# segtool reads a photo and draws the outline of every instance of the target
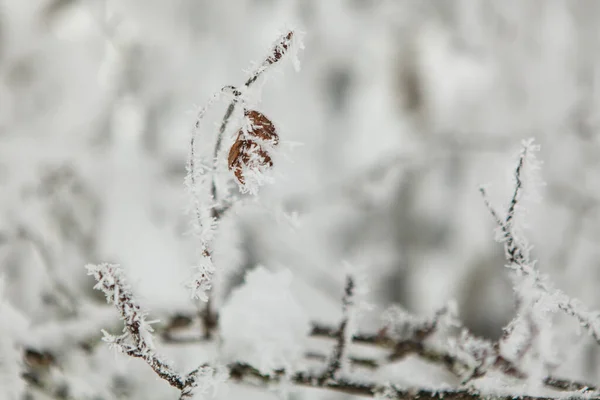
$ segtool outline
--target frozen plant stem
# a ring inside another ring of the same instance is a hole
[[[321,383],[331,379],[334,379],[336,374],[341,368],[345,351],[351,340],[347,332],[353,299],[355,286],[354,281],[351,275],[347,275],[344,291],[344,295],[342,299],[342,307],[343,315],[342,320],[336,333],[335,334],[337,342],[325,371],[320,379]]]
[[[251,87],[268,67],[279,61],[288,49],[292,42],[294,34],[294,31],[289,31],[279,39],[269,55],[262,63],[260,67],[248,78],[244,85],[244,91]],[[217,137],[214,149],[213,158],[214,163],[213,167],[216,172],[220,152],[222,145],[222,139],[235,108],[243,92],[230,85],[227,89],[230,89],[234,97],[228,106],[222,120]],[[216,204],[217,201],[217,188],[214,174],[211,185],[211,194]]]
[[[600,344],[600,321],[597,314],[590,312],[578,301],[570,298],[559,290],[553,288],[544,277],[540,276],[539,272],[529,260],[528,251],[515,235],[514,226],[514,215],[522,194],[523,186],[522,173],[529,155],[531,142],[524,144],[515,173],[515,187],[506,216],[503,220],[490,202],[485,189],[481,186],[480,190],[487,208],[502,233],[506,257],[509,263],[507,267],[515,270],[522,276],[532,278],[533,287],[541,292],[546,297],[550,299],[555,308],[577,319],[582,327],[586,329],[596,342]]]
[[[115,305],[124,323],[123,335],[116,337],[104,332],[104,340],[114,346],[122,352],[132,357],[143,359],[154,371],[157,375],[179,390],[183,390],[193,384],[193,379],[183,377],[155,353],[152,341],[152,329],[145,318],[146,314],[135,300],[130,287],[125,280],[120,266],[109,264],[87,265],[88,274],[93,275],[97,282],[94,288],[103,291],[108,302]]]
[[[220,93],[230,92],[233,96],[222,119],[217,135],[213,151],[212,170],[210,189],[211,204],[208,206],[211,223],[217,225],[223,215],[231,205],[226,199],[221,199],[218,192],[217,175],[223,138],[238,102],[243,102],[243,95],[259,78],[269,67],[280,60],[292,44],[294,37],[294,31],[289,31],[278,39],[268,55],[261,64],[246,81],[242,90],[239,90],[233,86],[225,86]],[[218,316],[213,307],[213,303],[210,298],[212,276],[214,272],[212,265],[212,250],[209,241],[201,237],[201,252],[211,266],[204,269],[195,284],[196,288],[205,290],[206,303],[204,309],[200,314],[203,322],[204,337],[210,339],[218,323]],[[205,223],[203,219],[202,202],[197,197],[195,190],[198,184],[196,177],[198,172],[196,167],[195,142],[200,122],[209,106],[216,100],[217,95],[210,101],[208,106],[199,110],[190,141],[190,151],[188,167],[188,175],[194,197],[195,211],[198,226],[202,227]]]
[[[514,174],[515,180],[515,187],[508,209],[504,224],[502,226],[503,233],[505,234],[505,250],[507,254],[507,258],[510,263],[524,263],[528,262],[527,258],[524,252],[526,249],[521,249],[512,233],[513,231],[513,222],[517,206],[521,196],[523,187],[522,174],[526,158],[530,147],[525,145],[520,154],[518,164]]]
[[[351,342],[365,346],[371,346],[391,351],[384,359],[365,358],[349,355],[349,347],[346,347],[345,355],[352,366],[364,368],[373,371],[381,367],[405,360],[409,356],[417,356],[425,361],[442,366],[462,381],[468,381],[485,375],[486,370],[471,371],[467,362],[449,350],[428,344],[427,339],[436,333],[440,318],[447,312],[446,308],[442,308],[435,313],[434,317],[412,326],[410,337],[393,338],[386,329],[382,329],[377,332],[357,332],[352,335]],[[498,347],[490,342],[490,346],[493,350],[490,368],[503,374],[519,380],[527,379],[527,375],[509,360],[500,355]],[[548,376],[543,379],[543,384],[552,390],[598,392],[597,388],[587,383],[564,379],[553,376]],[[310,336],[314,338],[329,339],[339,344],[339,326],[328,325],[313,323]],[[325,370],[332,359],[331,354],[327,355],[313,352],[307,352],[306,359],[326,362]],[[204,338],[176,338],[166,337],[166,341],[173,344],[184,344],[204,342]],[[468,338],[475,338],[461,323],[462,331],[466,333]],[[465,378],[465,370],[470,373]]]

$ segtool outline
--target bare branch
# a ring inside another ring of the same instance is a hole
[[[417,389],[401,388],[394,385],[383,385],[372,382],[362,382],[340,378],[324,381],[318,376],[303,372],[296,373],[288,378],[284,370],[279,370],[270,375],[261,374],[256,368],[244,363],[229,364],[230,377],[235,381],[257,385],[266,385],[279,383],[284,380],[288,380],[295,385],[329,390],[358,396],[373,397],[379,395],[385,398],[403,400],[439,400],[443,399],[458,400],[477,400],[484,399],[511,400],[516,397],[512,394],[503,395],[499,394],[486,394],[473,389],[439,390]],[[518,396],[521,400],[549,400],[555,398],[551,397]],[[588,398],[582,392],[581,396],[574,396],[571,398]]]
[[[480,187],[479,190],[482,196],[487,209],[502,232],[507,261],[512,264],[520,265],[526,262],[526,259],[523,251],[517,243],[513,233],[511,230],[512,222],[513,217],[508,213],[505,221],[502,219],[491,203],[484,187]],[[514,208],[517,203],[517,197],[515,197],[519,190],[515,190],[511,204],[513,209],[512,213],[514,214]],[[516,178],[519,183],[521,178]]]
[[[479,188],[485,203],[493,218],[503,233],[506,256],[509,263],[508,267],[517,270],[524,276],[532,277],[532,286],[551,298],[557,309],[577,319],[582,327],[600,344],[600,321],[597,313],[588,311],[579,301],[570,298],[560,290],[554,289],[545,277],[541,276],[538,271],[529,261],[527,253],[515,236],[513,228],[514,213],[521,195],[523,185],[522,180],[522,173],[526,157],[528,153],[526,145],[520,156],[518,165],[515,171],[515,178],[516,186],[512,196],[506,218],[502,220],[489,201],[485,189]]]
[[[89,272],[98,282],[95,288],[104,292],[109,303],[113,303],[117,308],[124,323],[124,334],[118,337],[113,337],[105,333],[105,340],[114,345],[121,351],[130,356],[143,359],[154,371],[158,376],[166,381],[172,386],[180,390],[189,386],[189,381],[185,379],[155,353],[153,344],[151,340],[151,327],[145,320],[146,313],[142,311],[140,306],[133,297],[130,287],[125,281],[120,267],[109,264],[103,264],[98,266],[91,265],[87,267]],[[130,345],[127,340],[132,341]]]
[[[395,339],[383,330],[376,333],[359,332],[353,335],[352,340],[355,343],[393,350],[385,359],[389,362],[398,362],[410,355],[416,355],[429,362],[442,365],[450,372],[466,382],[484,375],[486,371],[480,368],[472,371],[465,380],[463,373],[470,369],[467,362],[451,352],[427,344],[426,340],[428,336],[413,337],[406,339]],[[488,368],[492,368],[516,379],[526,379],[527,375],[516,367],[512,362],[501,355],[497,345],[490,343],[492,353],[488,355],[491,359]],[[555,390],[568,391],[585,390],[597,392],[597,388],[590,384],[548,376],[544,380],[544,385]],[[338,339],[338,329],[328,326],[314,323],[311,336],[330,339]],[[355,365],[371,369],[377,368],[382,365],[381,361],[365,358],[357,358],[350,356],[348,360]],[[322,359],[325,357],[308,353],[309,358]]]
[[[347,333],[347,329],[349,321],[350,308],[353,304],[353,300],[355,285],[354,280],[351,275],[347,275],[344,293],[342,304],[343,317],[335,336],[337,342],[325,371],[320,378],[323,382],[335,378],[336,373],[342,368],[342,359],[347,346],[351,339]]]
[[[528,151],[528,147],[524,146],[520,154],[518,164],[514,174],[515,180],[515,186],[513,194],[511,200],[509,204],[507,215],[505,220],[505,224],[510,227],[514,218],[516,208],[521,195],[523,184],[521,177],[525,161]]]

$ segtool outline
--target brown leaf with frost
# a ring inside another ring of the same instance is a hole
[[[261,113],[255,110],[245,110],[244,115],[248,123],[238,131],[238,135],[231,148],[229,153],[228,160],[229,169],[233,171],[238,182],[244,186],[245,180],[243,174],[244,167],[253,169],[257,169],[262,166],[272,167],[273,163],[272,159],[268,152],[268,146],[274,146],[278,144],[279,138],[276,129],[271,120]]]

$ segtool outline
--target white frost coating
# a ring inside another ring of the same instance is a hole
[[[524,213],[530,206],[541,203],[542,198],[542,191],[546,184],[542,177],[541,172],[543,162],[537,158],[537,153],[540,153],[541,146],[534,143],[535,139],[531,138],[522,141],[522,154],[525,153],[525,165],[521,175],[521,179],[524,184],[524,190],[520,199],[516,211]],[[524,214],[517,216],[522,225],[524,219]]]
[[[194,127],[191,133],[190,151],[186,168],[187,172],[184,183],[189,195],[190,202],[188,211],[192,226],[192,232],[199,242],[197,249],[200,259],[188,287],[191,289],[191,297],[204,301],[208,300],[208,293],[211,288],[212,277],[214,270],[210,256],[210,243],[214,237],[218,222],[212,214],[212,208],[218,205],[213,202],[210,192],[211,179],[215,171],[216,165],[210,165],[201,160],[197,146],[197,142],[201,139],[199,130],[200,122],[206,111],[224,94],[223,90],[211,98],[206,106],[199,109]]]
[[[547,373],[546,366],[556,364],[556,352],[551,327],[551,313],[561,311],[577,319],[600,344],[600,322],[597,314],[586,310],[579,301],[570,298],[560,290],[554,288],[548,277],[541,273],[530,258],[530,249],[525,238],[519,234],[519,227],[516,222],[523,227],[525,199],[539,201],[539,187],[544,185],[539,178],[540,162],[535,159],[535,152],[540,149],[530,140],[523,141],[523,148],[519,156],[519,163],[514,175],[515,191],[510,201],[506,217],[498,216],[492,208],[490,209],[497,220],[502,232],[500,241],[505,243],[506,256],[509,262],[507,267],[514,270],[513,279],[515,292],[519,301],[518,316],[508,325],[500,347],[502,355],[516,363],[529,376],[528,385],[538,385]]]
[[[128,350],[135,348],[143,357],[153,355],[154,347],[152,335],[153,329],[145,319],[147,314],[137,303],[133,297],[130,286],[126,281],[122,270],[119,265],[107,264],[102,264],[98,265],[87,265],[88,274],[94,276],[98,283],[93,288],[104,292],[108,303],[113,303],[118,309],[125,324],[123,331],[123,335],[119,336],[112,335],[103,330],[104,335],[103,340],[108,343],[111,347],[115,347],[126,354]],[[135,332],[130,331],[132,326],[135,327]],[[132,341],[133,345],[126,342]]]
[[[487,340],[475,337],[466,330],[462,330],[459,337],[448,339],[448,346],[449,354],[462,361],[471,369],[470,373],[477,369],[484,371],[488,370],[495,360],[495,352],[493,348],[493,344]]]
[[[548,365],[557,365],[558,361],[554,343],[554,333],[552,327],[552,317],[551,313],[558,310],[554,304],[551,293],[544,292],[536,283],[536,275],[521,277],[515,284],[515,291],[520,294],[521,310],[529,310],[525,313],[517,315],[507,328],[511,333],[501,343],[501,353],[510,359],[521,360],[521,369],[528,375],[530,384],[539,384],[550,371],[546,370]]]
[[[301,66],[298,55],[299,51],[305,48],[304,44],[304,40],[305,32],[298,29],[290,29],[295,33],[292,39],[290,48],[288,50],[288,56],[290,59],[296,72],[298,72],[301,70]]]
[[[259,165],[245,166],[242,167],[242,173],[244,177],[244,183],[237,182],[240,192],[244,194],[249,194],[253,196],[257,195],[261,186],[268,184],[272,184],[274,181],[267,166]],[[251,156],[250,162],[253,162],[255,152]]]
[[[194,268],[195,270],[192,278],[188,286],[191,290],[191,297],[197,299],[204,301],[208,301],[208,293],[212,286],[212,277],[215,271],[211,257],[207,256],[210,243],[214,238],[218,222],[211,214],[211,209],[216,205],[203,201],[209,197],[208,189],[210,186],[210,181],[207,173],[208,167],[201,165],[199,161],[191,153],[190,157],[194,157],[194,160],[190,159],[188,166],[188,174],[186,177],[185,182],[191,201],[189,213],[191,217],[193,234],[199,241],[198,251],[200,255],[198,263]],[[194,172],[190,167],[194,163]]]
[[[393,399],[397,398],[397,395],[391,383],[387,382],[383,387],[383,389],[375,393],[374,398],[376,400],[386,400]]]
[[[21,399],[26,384],[22,381],[21,355],[18,347],[17,340],[23,336],[27,327],[27,322],[24,316],[22,315],[9,304],[3,300],[3,281],[0,277],[0,388],[3,399],[14,400]]]
[[[311,327],[308,317],[291,293],[290,289],[292,275],[289,271],[271,272],[260,266],[246,274],[245,283],[233,292],[229,300],[221,310],[220,317],[224,356],[230,361],[238,361],[250,363],[263,373],[267,374],[278,368],[293,369],[304,356],[304,344]]]
[[[541,172],[542,161],[538,160],[536,155],[540,150],[540,145],[534,144],[534,138],[530,138],[522,141],[522,148],[518,156],[518,160],[522,160],[522,164],[520,168],[519,177],[520,182],[517,182],[514,172],[512,173],[514,182],[512,186],[521,185],[516,198],[517,203],[514,209],[512,217],[508,227],[511,231],[519,246],[522,250],[525,256],[529,258],[532,247],[528,242],[523,233],[528,227],[528,221],[527,210],[532,209],[541,202],[542,194],[542,188],[546,185],[541,176]],[[501,232],[497,230],[496,237],[505,239]],[[498,240],[502,242],[505,240]]]
[[[425,321],[425,319],[420,317],[415,316],[399,305],[392,305],[383,312],[381,316],[382,321],[388,335],[398,340],[408,339],[412,337],[415,329]]]
[[[195,271],[192,278],[192,282],[187,285],[191,290],[191,294],[192,298],[200,300],[204,302],[208,302],[208,294],[212,286],[212,277],[215,271],[215,268],[211,258],[204,255],[202,255],[198,264],[195,268],[194,266]]]
[[[359,318],[367,311],[371,310],[374,307],[366,300],[369,293],[369,288],[366,268],[362,266],[359,266],[344,262],[344,268],[346,276],[350,276],[353,281],[353,286],[351,298],[344,315],[347,319],[347,324],[345,332],[345,337],[346,343],[350,343],[352,337],[357,331]]]
[[[243,183],[236,179],[236,182],[241,193],[248,193],[253,196],[257,195],[261,186],[275,182],[270,172],[271,167],[265,158],[266,153],[271,160],[276,152],[276,147],[277,141],[273,140],[266,140],[261,138],[260,128],[254,125],[251,118],[245,116],[241,128],[242,136],[243,140],[248,140],[254,143],[256,146],[251,146],[245,149],[244,154],[249,158],[240,165],[243,178]]]
[[[215,398],[226,382],[229,377],[229,373],[227,367],[222,365],[217,365],[216,367],[206,366],[200,367],[195,374],[196,382],[195,380],[196,385],[193,389],[193,393],[192,400],[203,400],[209,398]]]

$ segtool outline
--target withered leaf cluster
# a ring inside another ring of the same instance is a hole
[[[269,118],[260,112],[253,110],[244,110],[244,114],[247,123],[238,131],[237,137],[232,146],[229,153],[228,160],[229,169],[233,171],[237,180],[241,185],[245,185],[244,170],[246,169],[257,170],[261,167],[267,166],[272,168],[273,162],[269,153],[270,147],[274,146],[278,144],[279,138],[275,127]]]

